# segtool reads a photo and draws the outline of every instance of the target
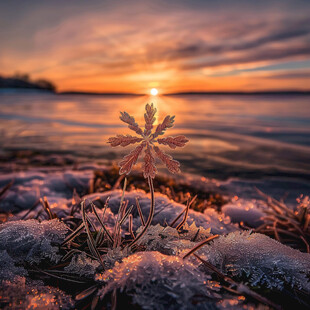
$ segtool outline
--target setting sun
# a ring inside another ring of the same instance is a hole
[[[150,91],[151,95],[156,96],[158,94],[158,90],[156,88],[152,88]]]

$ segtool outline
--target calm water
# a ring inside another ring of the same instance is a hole
[[[59,152],[69,152],[79,155],[102,158],[119,159],[126,149],[111,149],[106,143],[108,137],[120,133],[131,133],[119,120],[119,111],[126,111],[135,116],[137,122],[143,124],[144,105],[148,102],[155,102],[159,113],[159,121],[167,114],[176,115],[176,126],[167,133],[172,135],[183,134],[190,138],[190,143],[182,150],[172,152],[174,156],[182,162],[183,171],[196,174],[221,181],[221,187],[245,196],[254,196],[254,185],[279,198],[286,193],[289,200],[295,199],[298,194],[310,194],[310,96],[185,96],[135,97],[35,94],[1,94],[0,99],[0,127],[2,148],[11,149],[33,149]]]

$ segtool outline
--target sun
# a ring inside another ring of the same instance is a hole
[[[156,88],[152,88],[150,91],[151,95],[156,96],[158,94],[158,90]]]

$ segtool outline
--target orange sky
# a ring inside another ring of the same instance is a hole
[[[221,1],[221,5],[210,1],[80,1],[33,1],[25,3],[13,0],[0,3],[0,28],[6,30],[0,32],[1,49],[0,54],[0,74],[8,76],[16,72],[29,73],[33,79],[46,78],[55,83],[59,91],[70,90],[105,92],[125,92],[146,93],[154,86],[162,93],[185,91],[239,91],[309,89],[310,81],[310,3],[305,1],[262,1],[258,3],[241,1]]]

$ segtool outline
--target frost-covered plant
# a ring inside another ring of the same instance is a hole
[[[158,124],[153,134],[152,132],[153,126],[156,119],[155,117],[157,110],[151,103],[151,105],[147,104],[145,107],[145,112],[144,116],[145,122],[144,130],[142,130],[136,122],[133,116],[131,116],[126,112],[121,112],[120,118],[123,122],[127,123],[129,128],[135,132],[139,136],[123,135],[108,138],[108,143],[113,147],[120,146],[124,147],[133,144],[139,143],[139,145],[127,155],[123,159],[119,164],[120,168],[119,174],[129,174],[132,168],[136,163],[143,150],[145,150],[143,169],[144,178],[148,179],[151,196],[151,206],[148,219],[139,235],[129,244],[133,246],[143,235],[151,224],[154,214],[155,208],[155,204],[153,180],[157,172],[155,164],[155,154],[166,166],[170,172],[175,173],[180,172],[180,163],[160,149],[155,143],[166,145],[173,149],[177,147],[184,147],[188,140],[185,136],[181,135],[175,137],[159,138],[159,136],[163,135],[167,129],[173,127],[174,121],[174,116],[167,115],[162,123]]]

